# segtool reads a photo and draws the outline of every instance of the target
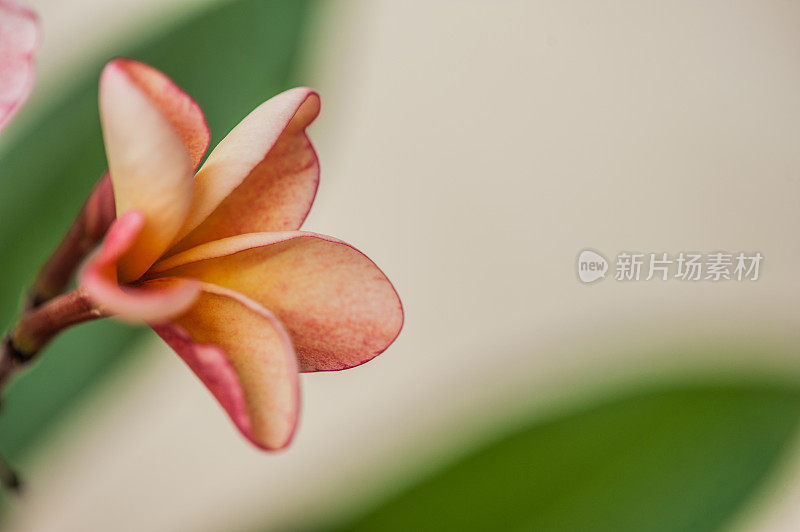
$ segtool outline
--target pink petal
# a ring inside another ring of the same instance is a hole
[[[204,283],[202,294],[190,311],[171,324],[154,326],[154,330],[179,354],[217,399],[239,429],[251,442],[264,449],[273,450],[284,448],[290,443],[297,424],[299,409],[299,387],[296,358],[289,335],[275,317],[257,303],[228,289]]]
[[[94,302],[105,310],[126,321],[137,321],[141,320],[152,323],[160,323],[171,319],[186,311],[198,297],[200,288],[198,281],[183,279],[160,279],[156,282],[148,283],[148,287],[128,287],[120,285],[117,278],[118,261],[134,244],[144,225],[144,216],[137,211],[131,211],[116,220],[111,226],[100,249],[91,257],[79,275],[80,284]]]
[[[31,93],[35,78],[34,53],[38,48],[40,39],[38,18],[33,12],[8,0],[0,0],[0,131],[6,126]]]
[[[130,210],[138,210],[145,215],[145,226],[131,248],[119,261],[119,271],[121,282],[132,282],[142,275],[167,249],[187,217],[193,196],[193,166],[191,157],[181,137],[173,127],[169,116],[163,112],[128,72],[128,64],[115,61],[108,64],[101,75],[100,88],[100,113],[110,172],[113,185],[118,216]]]
[[[198,167],[210,143],[210,131],[203,112],[199,104],[179,87],[165,74],[149,65],[135,60],[124,58],[117,58],[110,63],[120,70],[126,73],[129,78],[156,106],[173,127],[184,143],[192,161],[194,168]]]
[[[403,310],[398,296],[391,283],[375,264],[355,248],[333,238],[305,232],[247,234],[211,242],[191,249],[157,263],[148,275],[153,276],[165,275],[195,278],[227,287],[249,296],[274,312],[289,331],[295,344],[302,371],[340,370],[364,363],[385,350],[398,335],[403,323]]]
[[[177,353],[208,388],[221,405],[228,413],[234,423],[244,435],[252,434],[252,424],[247,409],[244,392],[234,369],[225,352],[216,345],[196,343],[184,328],[174,323],[153,326],[154,331]]]
[[[307,216],[315,196],[319,179],[319,166],[316,154],[305,130],[320,112],[320,101],[317,93],[307,88],[296,88],[275,96],[252,112],[217,146],[196,176],[196,186],[192,210],[179,236],[188,235],[176,248],[181,250],[203,242],[249,232],[295,230],[299,228]]]

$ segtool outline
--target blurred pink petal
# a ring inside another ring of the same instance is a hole
[[[0,132],[7,125],[31,93],[35,79],[34,54],[38,47],[40,38],[38,18],[33,12],[8,0],[0,0]]]

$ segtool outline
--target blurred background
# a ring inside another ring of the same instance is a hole
[[[258,453],[243,440],[207,391],[154,333],[106,321],[84,325],[58,338],[35,367],[12,383],[0,416],[0,449],[25,475],[23,497],[0,496],[0,529],[15,531],[176,531],[492,529],[561,530],[797,530],[800,526],[800,275],[800,149],[800,4],[782,1],[652,1],[392,0],[26,0],[42,19],[44,36],[35,95],[0,142],[0,320],[10,325],[24,288],[61,236],[105,165],[96,104],[98,74],[106,61],[119,54],[143,60],[163,70],[198,100],[208,116],[214,145],[255,106],[285,88],[306,84],[321,91],[324,111],[310,131],[322,163],[321,189],[305,228],[349,241],[374,259],[394,282],[407,310],[405,329],[392,348],[369,364],[341,373],[303,375],[302,420],[293,446],[278,454]],[[575,258],[588,247],[612,260],[621,252],[759,252],[765,257],[757,282],[615,281],[612,276],[588,286],[577,279]]]

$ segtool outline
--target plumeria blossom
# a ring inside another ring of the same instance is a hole
[[[106,65],[100,81],[100,112],[117,215],[98,251],[87,262],[80,275],[80,286],[105,314],[148,323],[203,381],[247,439],[263,449],[279,449],[288,445],[296,428],[299,406],[298,373],[347,369],[368,361],[386,349],[398,335],[403,323],[403,309],[393,286],[377,266],[358,250],[332,237],[299,231],[315,198],[319,177],[318,159],[305,131],[321,111],[319,95],[309,88],[297,88],[281,93],[255,109],[217,146],[197,172],[211,138],[201,108],[165,75],[146,64],[120,58]]]
[[[0,0],[0,132],[9,123],[18,110],[27,99],[33,87],[35,75],[34,62],[34,55],[40,41],[38,19],[33,12],[8,0]]]

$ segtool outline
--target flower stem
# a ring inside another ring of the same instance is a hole
[[[79,265],[88,254],[102,239],[115,217],[115,204],[112,185],[107,172],[97,184],[85,202],[75,220],[58,247],[39,272],[26,298],[26,310],[35,308],[64,292]]]
[[[13,330],[4,337],[0,351],[0,398],[5,385],[15,373],[32,362],[44,346],[58,333],[71,326],[106,316],[106,314],[90,300],[85,292],[80,288],[51,299],[34,308],[26,310]],[[20,488],[20,482],[18,477],[0,455],[0,484],[17,492]]]
[[[43,347],[59,333],[69,327],[85,322],[107,316],[105,312],[93,303],[83,289],[78,288],[50,300],[26,311],[22,316],[13,330],[4,338],[0,355],[0,392],[7,381],[14,373],[34,360]]]
[[[41,269],[27,294],[22,315],[14,329],[3,338],[0,348],[0,399],[6,383],[15,373],[35,360],[42,348],[60,332],[71,326],[106,316],[104,312],[91,301],[81,288],[65,293],[81,262],[103,238],[115,217],[115,203],[110,175],[106,172],[90,194],[64,237],[54,252]],[[0,485],[16,491],[20,489],[19,478],[0,455]]]

